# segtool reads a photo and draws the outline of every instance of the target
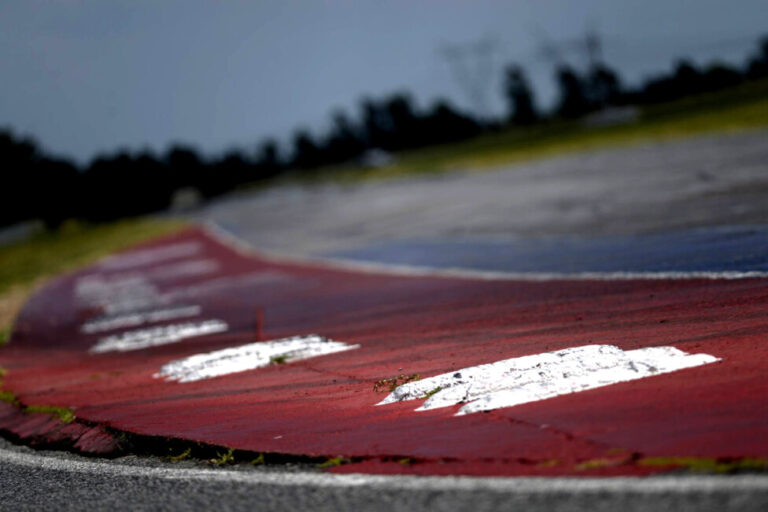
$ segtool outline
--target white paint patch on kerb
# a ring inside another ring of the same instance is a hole
[[[182,242],[184,243],[171,244],[155,248],[132,251],[108,257],[101,262],[99,266],[104,269],[116,270],[137,267],[156,263],[167,260],[192,256],[201,251],[201,245],[197,242]]]
[[[163,265],[152,269],[146,272],[148,278],[154,280],[161,280],[203,275],[213,273],[219,270],[220,266],[219,261],[212,259],[197,259],[192,260]]]
[[[180,306],[133,313],[114,316],[106,316],[90,320],[82,325],[80,331],[85,334],[90,334],[131,327],[137,327],[143,325],[157,322],[173,320],[181,318],[186,318],[199,315],[201,311],[201,307],[197,305],[190,306]]]
[[[164,296],[170,300],[194,298],[223,291],[230,293],[236,288],[263,286],[271,285],[276,283],[289,281],[295,279],[289,274],[283,272],[271,271],[259,271],[246,274],[227,276],[211,279],[192,285],[175,287],[167,290]],[[306,279],[301,282],[307,282]]]
[[[106,277],[102,275],[89,275],[78,279],[75,285],[74,294],[78,301],[89,306],[103,306],[107,304],[139,300],[145,300],[159,296],[157,288],[144,277],[139,275],[127,276],[116,279]]]
[[[120,316],[168,305],[171,301],[160,293],[155,285],[150,282],[143,275],[124,275],[120,277],[108,277],[101,274],[93,274],[79,278],[75,284],[74,293],[77,302],[88,307],[97,307],[102,309],[107,316]]]
[[[653,347],[627,351],[611,345],[587,345],[558,351],[503,360],[495,363],[476,366],[401,385],[377,405],[428,398],[416,411],[428,410],[462,404],[466,404],[458,411],[458,415],[504,408],[633,380],[716,362],[718,358],[705,354],[688,354],[672,346]]]
[[[156,346],[179,342],[185,339],[223,332],[228,329],[228,325],[220,320],[213,319],[195,323],[183,323],[129,331],[101,338],[98,343],[90,349],[90,353],[102,353],[114,351],[120,352],[138,350]]]
[[[312,334],[263,342],[257,342],[207,353],[203,353],[170,362],[162,367],[155,377],[185,383],[251,370],[267,366],[278,358],[284,362],[296,361],[359,348],[359,345],[350,345]]]
[[[219,270],[220,266],[219,261],[209,258],[199,259],[185,260],[154,266],[148,269],[139,269],[105,275],[104,273],[96,274],[93,276],[112,281],[119,281],[125,279],[134,279],[138,277],[145,279],[154,280],[158,281],[182,277],[197,276],[213,273]]]

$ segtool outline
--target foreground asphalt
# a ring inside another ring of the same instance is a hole
[[[301,510],[324,511],[462,510],[485,511],[511,510],[544,511],[588,510],[595,511],[712,511],[735,510],[746,512],[765,510],[768,505],[768,477],[757,475],[703,476],[671,476],[647,478],[530,478],[403,477],[360,475],[331,475],[296,468],[260,469],[247,466],[230,469],[216,469],[193,463],[169,463],[153,458],[126,457],[112,461],[88,459],[59,452],[39,452],[0,440],[0,510],[181,510]]]

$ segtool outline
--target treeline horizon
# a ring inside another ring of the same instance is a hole
[[[81,166],[69,159],[48,154],[32,138],[15,136],[10,129],[0,129],[0,154],[5,161],[7,198],[0,225],[5,226],[28,220],[42,220],[49,229],[55,229],[68,218],[99,222],[167,210],[183,191],[191,192],[204,201],[246,184],[267,181],[288,172],[306,173],[325,166],[349,164],[364,165],[378,151],[389,153],[470,139],[481,134],[516,126],[524,127],[556,119],[576,119],[612,107],[652,105],[735,86],[746,81],[768,78],[768,36],[760,40],[757,51],[742,67],[720,64],[698,67],[687,60],[680,60],[672,72],[649,79],[634,89],[623,85],[618,73],[603,62],[595,62],[584,72],[562,63],[555,70],[558,98],[550,111],[539,110],[524,68],[511,63],[505,70],[503,93],[507,108],[506,117],[489,121],[457,110],[448,101],[438,100],[428,109],[418,110],[408,92],[398,92],[379,99],[366,98],[360,102],[358,120],[353,120],[342,110],[333,110],[331,130],[321,136],[314,136],[306,129],[295,130],[289,153],[281,154],[276,138],[263,139],[251,153],[236,149],[208,159],[192,145],[173,143],[160,156],[148,150],[135,151],[121,150],[98,154],[86,165]]]

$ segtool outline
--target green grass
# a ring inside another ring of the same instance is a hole
[[[0,390],[0,401],[6,402],[14,405],[18,405],[18,400],[16,396],[13,392],[5,390]]]
[[[768,470],[768,460],[759,458],[721,459],[694,457],[648,457],[640,460],[638,463],[643,466],[676,468],[686,470],[690,472],[713,473],[723,474],[724,473],[732,473],[742,471],[764,471]]]
[[[38,405],[29,405],[22,410],[28,413],[42,413],[57,416],[62,423],[71,423],[75,418],[74,412],[70,409],[56,406]]]
[[[217,453],[217,457],[209,460],[213,464],[219,466],[234,464],[235,462],[234,450],[229,448],[227,452],[221,453]]]
[[[177,462],[188,459],[190,457],[191,453],[191,448],[188,448],[178,455],[174,456],[170,456],[169,455],[168,460],[172,462]]]
[[[109,224],[91,225],[75,222],[69,222],[56,232],[41,232],[24,241],[0,248],[0,295],[15,285],[29,284],[41,278],[54,275],[94,261],[101,257],[139,242],[180,228],[183,224],[177,221],[163,221],[151,219],[121,221]]]
[[[552,120],[527,128],[511,128],[458,143],[437,146],[399,153],[395,164],[378,169],[362,169],[354,167],[330,167],[297,176],[299,180],[315,181],[351,181],[386,178],[459,169],[480,169],[517,162],[575,152],[628,145],[657,140],[677,139],[701,134],[744,131],[768,126],[768,80],[747,83],[724,91],[696,96],[673,102],[642,108],[638,121],[614,126],[588,127],[581,121]]]
[[[0,247],[0,345],[7,342],[14,316],[30,292],[47,278],[92,262],[106,255],[137,243],[181,228],[184,224],[178,221],[146,219],[122,220],[111,224],[91,225],[74,222],[67,223],[57,232],[40,232],[25,240],[6,246]]]
[[[349,460],[341,456],[330,458],[322,463],[318,464],[318,468],[328,468],[340,466],[346,464],[350,462]]]

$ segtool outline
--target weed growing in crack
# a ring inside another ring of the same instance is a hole
[[[413,374],[407,375],[401,374],[395,377],[380,379],[374,383],[373,388],[374,392],[386,392],[384,391],[393,392],[398,386],[421,379],[419,374]]]
[[[349,460],[341,456],[336,456],[338,457],[331,458],[322,463],[317,466],[320,468],[325,468],[336,467],[350,462]]]
[[[663,467],[670,467],[683,469],[691,472],[724,474],[742,472],[757,472],[768,471],[768,459],[758,458],[721,459],[697,457],[648,457],[637,461],[640,466]]]
[[[180,454],[175,456],[170,456],[169,455],[168,460],[172,462],[178,462],[186,459],[190,457],[191,453],[191,448],[188,448]]]
[[[220,466],[232,464],[235,462],[234,451],[233,449],[228,449],[228,451],[222,454],[222,453],[217,452],[217,457],[209,460],[214,465]]]
[[[70,409],[61,407],[44,405],[29,405],[24,408],[24,412],[31,413],[45,413],[57,416],[62,423],[70,423],[76,419],[74,412]]]

